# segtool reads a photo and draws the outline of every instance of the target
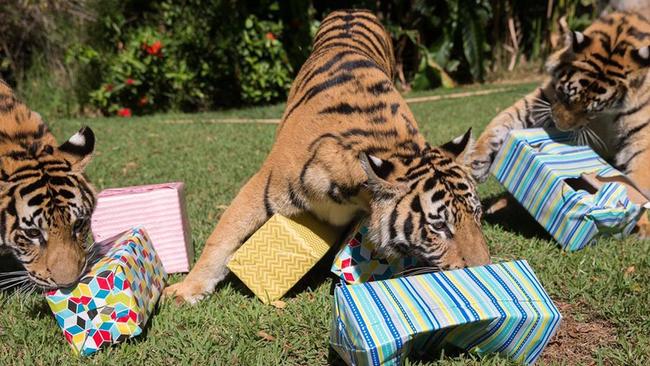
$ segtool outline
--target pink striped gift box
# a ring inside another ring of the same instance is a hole
[[[185,208],[184,191],[184,184],[180,182],[107,189],[99,193],[96,208],[91,221],[91,227],[95,241],[99,242],[136,226],[143,226],[149,235],[155,249],[163,264],[166,273],[188,272],[194,255],[189,224]]]

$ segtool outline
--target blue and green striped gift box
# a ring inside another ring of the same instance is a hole
[[[527,262],[522,260],[465,269],[419,275],[352,285],[339,284],[334,293],[334,318],[330,340],[332,346],[349,365],[401,365],[406,357],[429,355],[449,347],[481,353],[499,353],[518,361],[530,364],[536,360],[560,325],[561,315],[541,285]]]
[[[572,178],[579,178],[584,174],[595,174],[600,177],[609,178],[622,175],[599,156],[588,146],[575,146],[571,144],[572,134],[552,130],[538,129],[512,130],[508,135],[491,168],[493,174],[515,198],[560,244],[566,250],[572,251],[581,249],[590,244],[598,235],[612,235],[621,237],[629,234],[644,211],[641,206],[630,201],[625,185],[615,182],[604,183],[594,194],[582,189],[575,189],[565,181]]]

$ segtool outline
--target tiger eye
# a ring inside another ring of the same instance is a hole
[[[40,230],[36,229],[27,229],[22,232],[29,238],[32,239],[37,239],[41,237],[42,235]]]
[[[446,228],[446,224],[443,222],[437,222],[432,224],[431,223],[432,228],[433,228],[438,231],[440,231]]]

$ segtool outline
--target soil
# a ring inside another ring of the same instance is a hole
[[[555,365],[559,364],[566,365],[595,365],[596,362],[593,356],[598,349],[602,347],[615,342],[615,327],[610,323],[604,320],[594,317],[588,319],[584,322],[577,321],[574,316],[576,312],[575,308],[580,305],[575,305],[559,302],[555,302],[563,317],[562,323],[559,330],[549,343],[547,347],[542,354],[539,364],[544,364]]]

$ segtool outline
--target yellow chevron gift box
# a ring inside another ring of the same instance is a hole
[[[573,136],[569,133],[543,129],[512,130],[506,138],[490,169],[495,176],[514,197],[558,242],[565,250],[572,251],[581,249],[590,244],[599,236],[610,236],[621,237],[629,234],[649,206],[648,198],[644,197],[627,177],[612,167],[588,146],[575,146],[572,142]]]
[[[290,290],[329,250],[339,237],[339,231],[308,214],[290,218],[275,214],[246,241],[233,256],[227,266],[262,302],[267,304],[280,298]]]
[[[98,351],[101,347],[120,342],[140,334],[154,308],[164,286],[167,276],[161,261],[157,255],[147,234],[143,228],[137,227],[124,233],[96,244],[102,247],[105,254],[92,267],[74,288],[54,290],[46,294],[47,301],[66,339],[77,354],[88,355]]]
[[[334,293],[334,314],[329,343],[348,365],[394,366],[403,364],[406,358],[425,359],[434,357],[444,350],[462,350],[474,352],[478,354],[497,353],[522,363],[531,364],[535,362],[559,327],[562,316],[525,260],[470,268],[411,276],[359,284],[339,284]]]

